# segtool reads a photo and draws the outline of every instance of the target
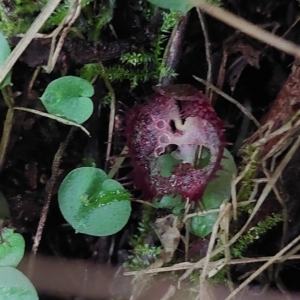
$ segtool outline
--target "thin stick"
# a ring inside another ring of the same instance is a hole
[[[215,18],[236,29],[264,43],[274,47],[278,49],[296,57],[300,57],[300,48],[293,43],[277,36],[257,26],[256,26],[242,18],[237,16],[232,13],[214,5],[207,3],[202,0],[188,0],[188,2],[195,6],[199,8],[204,12]]]
[[[237,177],[234,180],[234,185],[237,185],[245,176],[251,167],[255,158],[256,158],[259,152],[258,148],[257,150],[256,148],[255,151],[253,151],[252,155],[251,155],[249,163],[247,164],[245,168],[243,168],[243,170],[241,174]]]
[[[47,219],[49,208],[53,193],[53,189],[57,178],[58,171],[61,161],[64,152],[69,142],[73,135],[75,129],[73,126],[65,139],[60,145],[54,157],[52,165],[52,173],[51,177],[48,181],[46,187],[46,197],[44,205],[42,210],[41,217],[39,222],[32,249],[33,254],[36,255],[39,246],[43,231],[45,223]]]
[[[300,245],[297,245],[297,246],[285,254],[280,258],[280,263],[282,263],[287,260],[291,259],[291,257],[297,257],[300,255],[293,255],[296,253],[300,250]]]
[[[207,76],[206,81],[211,84],[213,84],[212,79],[212,69],[211,54],[211,50],[210,43],[206,26],[204,17],[200,9],[198,8],[197,7],[197,11],[201,26],[204,38],[205,46],[205,50],[207,65]],[[207,85],[206,86],[206,90],[205,92],[210,101],[211,103],[212,101],[212,92],[211,88]]]
[[[240,283],[239,287],[234,290],[229,296],[225,298],[225,300],[229,300],[233,298],[236,295],[246,286],[254,279],[277,260],[287,251],[296,244],[300,241],[300,235],[296,238],[280,251],[274,256],[269,259],[266,263],[259,268],[241,284]]]
[[[4,161],[9,143],[13,124],[14,114],[13,106],[14,104],[14,99],[13,94],[11,88],[11,86],[7,86],[2,89],[1,90],[4,100],[8,108],[8,109],[4,123],[3,129],[0,146],[0,170],[1,172],[4,162]]]
[[[46,191],[45,202],[42,211],[40,219],[38,225],[32,248],[32,254],[28,264],[29,268],[28,273],[28,277],[32,277],[34,267],[35,259],[40,242],[42,237],[43,231],[47,218],[52,197],[53,191],[55,185],[62,156],[68,144],[74,133],[75,127],[72,127],[64,141],[61,143],[54,157],[51,170],[52,172],[51,177],[48,181],[46,187]]]
[[[175,294],[176,292],[176,288],[174,287],[176,286],[170,285],[166,293],[165,294],[160,300],[168,300],[172,298]]]
[[[35,81],[41,69],[40,65],[39,67],[36,68],[29,83],[28,88],[27,94],[28,96],[31,91]]]
[[[291,148],[282,160],[267,184],[264,188],[252,212],[247,221],[240,231],[229,241],[229,246],[235,243],[238,239],[244,232],[247,228],[261,206],[270,192],[280,176],[293,155],[300,145],[300,136],[299,136],[292,147]]]
[[[160,268],[152,269],[148,269],[144,271],[134,271],[124,272],[125,277],[126,276],[133,276],[137,275],[141,273],[145,274],[156,273],[170,272],[189,269],[192,268],[195,263],[185,262],[183,263],[179,263],[172,266]],[[269,261],[274,256],[266,256],[268,257],[249,258],[235,259],[228,262],[227,261],[227,265],[233,265],[244,264],[257,263]],[[284,255],[282,258],[278,257],[274,263],[281,263],[282,261],[289,260],[300,260],[300,254],[296,254],[298,255],[291,255],[293,256]],[[209,263],[213,265],[216,263],[216,262],[214,261]]]
[[[129,147],[125,146],[122,151],[120,155],[121,156],[117,158],[114,164],[111,168],[108,174],[109,179],[110,178],[113,178],[120,167],[125,159],[128,152],[128,148]]]
[[[57,121],[66,125],[74,126],[79,128],[86,133],[89,137],[91,136],[87,129],[85,128],[81,125],[72,121],[67,120],[63,118],[53,115],[43,112],[33,109],[22,107],[14,107],[14,110],[19,110],[28,112],[43,116]]]
[[[201,211],[193,213],[188,214],[184,217],[182,222],[185,223],[189,219],[196,216],[204,216],[208,214],[217,213],[221,212],[220,211],[220,208],[216,209],[214,209],[203,211]],[[237,203],[237,207],[243,207],[248,205],[256,201],[252,200],[251,201],[247,201],[239,202]]]
[[[58,57],[63,45],[65,37],[66,37],[71,27],[76,20],[80,14],[81,10],[81,0],[74,0],[70,2],[69,12],[59,25],[54,31],[54,36],[53,34],[49,57],[47,67],[46,69],[47,73],[51,73],[57,61]],[[55,49],[55,46],[56,38],[59,33],[60,37],[58,42]]]
[[[33,39],[35,35],[40,29],[61,1],[62,0],[52,0],[47,2],[47,4],[42,11],[35,20],[29,29],[21,40],[11,53],[2,66],[0,70],[0,83],[2,82],[8,73],[22,54]]]
[[[217,235],[218,230],[221,222],[225,215],[229,213],[230,204],[227,203],[226,205],[221,205],[220,209],[221,211],[213,227],[213,228],[209,243],[203,266],[203,269],[200,276],[199,281],[200,286],[199,290],[198,299],[204,299],[204,294],[203,294],[205,290],[204,285],[206,281],[206,278],[209,264],[211,256]],[[181,276],[180,279],[178,280],[181,280]]]
[[[260,138],[260,139],[251,144],[254,148],[260,147],[261,146],[265,144],[272,139],[285,133],[293,129],[298,129],[296,128],[300,127],[300,122],[299,117],[300,115],[298,111],[291,119],[291,120],[286,123],[280,127],[276,130],[270,133],[265,134],[265,136]],[[265,126],[271,128],[273,124],[270,122],[271,123],[266,123],[265,125],[260,128],[262,128]],[[269,126],[266,125],[270,124],[269,125]]]
[[[260,128],[261,126],[258,120],[242,105],[233,98],[228,95],[216,87],[204,80],[196,76],[193,76],[196,80],[202,83],[207,86],[208,86],[214,91],[230,102],[237,106],[248,118],[252,120],[257,127]]]
[[[0,147],[0,171],[1,171],[3,166],[5,157],[9,143],[11,132],[13,124],[14,111],[13,108],[9,108],[7,112],[4,124],[1,140]]]
[[[237,195],[236,184],[234,183],[235,181],[235,177],[236,179],[235,175],[233,175],[231,183],[231,196],[232,200],[233,214],[233,219],[236,220],[237,220],[237,208],[238,204]]]
[[[115,116],[115,108],[116,98],[114,90],[110,82],[105,75],[103,78],[105,85],[108,90],[111,97],[110,112],[109,124],[108,133],[108,141],[107,145],[106,154],[105,169],[107,172],[108,168],[108,164],[110,156],[112,145],[113,132],[114,128]],[[105,73],[106,73],[105,68],[101,62],[99,62],[99,65],[104,72]]]
[[[206,81],[211,84],[212,84],[212,70],[211,57],[211,53],[210,44],[206,27],[204,17],[201,11],[197,8],[198,17],[200,21],[201,26],[204,38],[205,50],[207,65],[207,76]],[[195,161],[195,165],[197,169],[201,159],[202,146],[198,145],[196,148]],[[206,86],[205,93],[209,100],[209,102],[212,102],[212,90],[207,84]]]
[[[225,70],[228,58],[228,53],[224,44],[223,43],[222,60],[221,64],[219,68],[218,76],[216,84],[216,87],[221,90],[222,90],[223,85],[224,83],[226,70]],[[218,96],[217,92],[213,93],[212,104],[214,103]]]

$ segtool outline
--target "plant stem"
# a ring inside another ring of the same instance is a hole
[[[14,113],[14,109],[13,107],[14,101],[12,93],[11,88],[9,85],[1,90],[4,100],[8,108],[4,124],[3,131],[1,139],[0,148],[0,172],[1,172],[3,165],[5,157],[9,143],[13,122]]]
[[[112,145],[113,133],[114,129],[115,113],[116,107],[115,109],[116,102],[116,98],[114,90],[110,82],[107,77],[108,76],[103,76],[103,78],[105,85],[109,92],[111,98],[110,111],[109,125],[108,134],[108,140],[106,153],[105,170],[106,172],[108,169],[109,165],[109,161]],[[101,62],[99,62],[99,66],[105,75],[107,73],[105,69],[105,68]]]

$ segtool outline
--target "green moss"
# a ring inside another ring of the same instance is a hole
[[[2,1],[0,3],[0,30],[7,36],[15,35],[20,33],[24,33],[30,26],[33,20],[33,16],[37,15],[38,11],[44,6],[44,1],[17,0],[13,3],[9,3]]]
[[[243,250],[244,251],[252,244],[262,236],[268,231],[274,227],[280,222],[282,221],[282,215],[278,214],[273,213],[273,214],[267,217],[263,220],[258,222],[257,225],[248,230],[246,234],[242,235],[238,240],[230,249],[233,258],[242,258],[243,254]]]
[[[8,2],[0,1],[0,15],[1,19],[0,24],[0,30],[3,31],[6,36],[11,36],[19,34],[24,33],[28,30],[32,23],[43,7],[47,4],[48,0],[34,0],[36,1],[28,0],[17,0],[12,3]],[[52,23],[57,17],[57,15],[61,15],[62,11],[66,13],[68,9],[69,1],[63,1],[58,8],[56,12],[52,14],[47,23]]]
[[[250,197],[253,187],[253,180],[252,182],[253,177],[257,172],[259,164],[259,159],[258,155],[254,155],[255,150],[256,149],[251,146],[247,146],[243,152],[242,155],[243,163],[242,161],[241,173],[245,167],[249,164],[250,164],[250,168],[249,168],[241,182],[241,186],[240,190],[238,194],[238,201],[248,201]]]
[[[164,65],[163,56],[165,49],[165,43],[168,35],[177,22],[180,14],[176,12],[170,12],[168,13],[164,13],[163,22],[158,35],[152,44],[151,50],[147,51],[143,50],[124,54],[120,58],[120,63],[103,69],[96,63],[92,64],[88,64],[83,67],[80,72],[80,76],[85,79],[89,80],[98,76],[105,78],[112,82],[117,81],[129,81],[132,88],[137,86],[139,84],[151,80],[157,81],[160,75],[165,76],[176,76],[176,73],[172,70]]]
[[[244,251],[252,244],[269,230],[275,226],[282,221],[282,216],[279,214],[273,214],[258,222],[257,225],[248,230],[246,234],[242,235],[239,239],[231,248],[231,253],[234,258],[241,258]],[[242,158],[243,160],[241,168],[240,173],[243,172],[243,168],[250,164],[250,168],[249,168],[241,182],[240,190],[238,194],[238,201],[248,201],[253,190],[253,178],[257,173],[259,165],[259,159],[258,155],[255,155],[255,149],[251,146],[247,146],[244,150],[242,154]],[[252,212],[255,205],[253,203],[246,206],[242,207],[238,209],[238,217],[243,214],[250,215]],[[232,222],[231,227],[231,232],[236,232],[240,229],[237,228],[238,221],[236,222]]]
[[[87,31],[88,39],[88,40],[93,41],[98,41],[100,36],[101,29],[111,21],[113,17],[114,10],[115,4],[115,0],[102,0],[99,6],[95,9],[94,6],[88,6],[89,2],[91,2],[90,0],[86,0],[87,3],[83,4],[83,9],[82,11],[89,25],[89,30]]]
[[[138,234],[135,235],[131,238],[130,243],[133,248],[141,244],[144,244],[144,240],[145,240],[148,234],[154,233],[154,231],[150,225],[151,223],[153,211],[153,207],[149,206],[145,206],[143,209],[141,222],[139,222],[138,229]]]
[[[161,248],[160,247],[150,246],[147,244],[138,244],[134,249],[132,253],[129,257],[127,261],[124,265],[125,267],[130,269],[133,270],[141,270],[145,269],[151,265],[156,259],[160,253],[161,252]]]
[[[226,265],[228,266],[225,266],[220,270],[212,277],[210,279],[210,283],[213,284],[226,284],[228,283],[227,274],[229,270],[230,266]]]
[[[125,267],[134,270],[140,270],[149,267],[151,263],[155,261],[156,257],[161,253],[161,247],[151,246],[145,242],[149,236],[156,236],[151,226],[152,215],[154,211],[153,207],[149,206],[145,206],[143,210],[142,218],[138,226],[138,233],[130,239],[130,243],[133,248],[132,253],[125,264],[124,263]]]
[[[29,29],[33,22],[40,12],[46,5],[50,1],[46,0],[17,0],[13,1],[0,1],[0,30],[8,37],[13,36],[24,33]],[[70,6],[71,0],[63,0],[56,9],[47,20],[42,28],[41,32],[48,32],[58,26],[67,14]],[[85,8],[93,0],[82,0],[82,8]]]

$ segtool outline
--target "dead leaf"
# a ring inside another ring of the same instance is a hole
[[[163,252],[162,250],[161,256],[165,262],[170,262],[172,259],[176,250],[177,250],[180,240],[181,236],[180,231],[183,225],[180,221],[177,216],[171,214],[161,218],[157,219],[152,225],[163,247]]]

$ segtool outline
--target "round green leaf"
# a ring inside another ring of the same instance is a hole
[[[185,14],[186,13],[193,7],[189,2],[190,1],[182,0],[147,0],[151,3],[162,8],[179,11]]]
[[[98,236],[105,236],[113,234],[121,230],[126,224],[129,218],[131,212],[130,197],[129,193],[125,190],[121,184],[114,180],[108,178],[105,172],[100,169],[89,167],[82,167],[74,170],[67,175],[60,187],[58,194],[59,207],[64,217],[77,232]]]
[[[0,300],[38,300],[38,296],[36,291],[34,287],[27,277],[22,273],[18,270],[12,267],[0,267]]]
[[[173,208],[178,205],[182,204],[182,200],[181,196],[177,195],[178,196],[172,195],[164,195],[160,201],[159,200],[157,208]]]
[[[181,162],[182,161],[175,158],[170,154],[163,154],[158,157],[158,163],[161,176],[166,177],[170,177],[172,174],[173,169],[175,165]]]
[[[16,267],[24,256],[25,244],[24,238],[20,234],[16,233],[15,234],[13,229],[6,228],[5,227],[1,233],[0,248],[0,267],[9,266]]]
[[[1,67],[11,52],[9,45],[5,37],[1,31],[0,34],[0,67]],[[0,90],[11,83],[11,70],[8,74],[0,84]]]
[[[221,162],[223,169],[217,172],[218,177],[211,181],[207,186],[204,193],[202,200],[200,204],[201,208],[206,210],[219,208],[222,203],[226,200],[230,198],[231,194],[231,182],[233,174],[236,174],[237,171],[235,163],[233,158],[229,151],[226,148],[224,151],[224,157]],[[192,233],[201,237],[204,237],[212,232],[214,224],[218,217],[218,213],[213,213],[202,216],[197,216],[192,218],[190,226],[190,230]]]
[[[226,148],[224,151],[224,157],[221,162],[223,169],[217,172],[218,177],[211,181],[207,186],[204,192],[203,198],[201,202],[203,208],[207,210],[212,209],[219,208],[222,203],[231,196],[231,183],[233,174],[237,173],[236,165],[235,164],[234,159],[229,151]]]
[[[212,232],[212,229],[218,217],[218,213],[213,213],[203,216],[197,216],[192,218],[190,225],[190,229],[191,233],[192,233],[203,238]]]
[[[92,85],[87,81],[79,77],[71,76],[66,76],[55,80],[50,83],[47,87],[44,93],[41,98],[40,98],[46,109],[50,114],[58,116],[77,123],[81,124],[87,120],[91,115],[93,111],[93,103],[90,97],[94,94],[94,90]]]

